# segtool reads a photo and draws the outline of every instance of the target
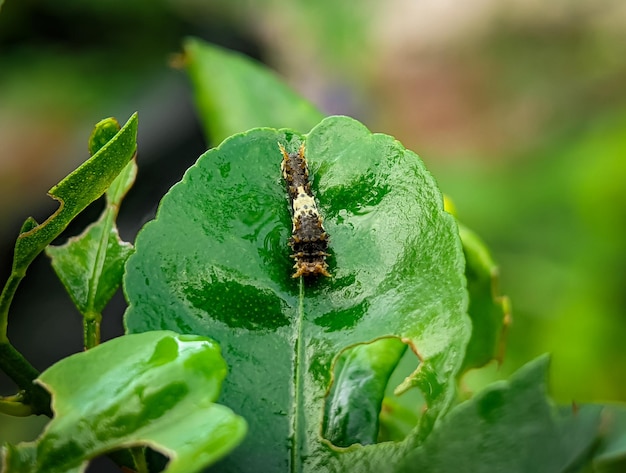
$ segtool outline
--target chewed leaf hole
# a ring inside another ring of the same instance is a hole
[[[168,457],[153,449],[148,446],[141,447],[124,448],[105,453],[90,460],[85,473],[96,473],[104,471],[119,471],[120,467],[125,471],[134,471],[137,467],[137,463],[144,464],[152,471],[159,472],[165,469],[169,461]]]
[[[336,447],[348,447],[355,444],[368,445],[386,441],[400,441],[416,426],[424,401],[418,389],[412,389],[400,396],[394,395],[394,389],[408,376],[415,371],[419,363],[417,356],[399,338],[389,337],[349,347],[342,351],[333,364],[332,383],[325,398],[322,436]]]
[[[91,460],[88,465],[86,471],[88,473],[95,473],[105,471],[115,471],[116,468],[120,469],[119,468],[112,459],[106,456],[107,455],[102,455]]]
[[[413,374],[420,362],[413,350],[407,349],[396,366],[389,379],[383,400],[379,418],[378,442],[393,441],[402,441],[417,425],[421,414],[427,406],[422,391],[416,388],[406,390],[397,396],[394,392],[397,387],[402,385],[409,375]]]

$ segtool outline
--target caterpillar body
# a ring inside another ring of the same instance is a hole
[[[288,243],[292,250],[291,257],[295,260],[293,277],[330,276],[326,260],[328,244],[328,235],[323,226],[323,220],[316,205],[309,180],[309,173],[303,143],[295,154],[287,152],[283,145],[279,143],[279,147],[283,157],[281,168],[282,173],[287,185],[292,214],[292,234]]]

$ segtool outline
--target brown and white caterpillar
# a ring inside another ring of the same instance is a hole
[[[307,276],[330,275],[326,261],[328,244],[328,236],[323,226],[323,220],[317,208],[311,188],[307,163],[304,152],[304,144],[301,145],[297,153],[288,153],[280,142],[279,147],[283,157],[281,165],[282,174],[287,184],[292,213],[292,235],[288,243],[294,253],[290,256],[295,260],[293,277]]]

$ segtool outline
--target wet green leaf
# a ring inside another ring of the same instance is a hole
[[[418,157],[388,135],[372,134],[358,122],[345,117],[328,117],[304,137],[290,130],[257,129],[231,138],[205,154],[164,197],[155,220],[144,227],[136,240],[136,251],[128,262],[124,285],[130,305],[125,318],[128,331],[139,332],[160,328],[207,335],[219,341],[231,370],[220,400],[249,421],[251,431],[240,450],[220,464],[219,471],[343,471],[349,466],[356,471],[378,471],[389,466],[409,446],[428,433],[435,419],[449,406],[455,395],[455,381],[469,336],[463,254],[454,218],[443,210],[442,196]],[[419,356],[422,363],[409,378],[423,391],[430,408],[405,443],[388,443],[338,450],[321,438],[324,397],[330,385],[333,362],[344,348],[386,336],[402,338]],[[287,242],[292,228],[284,183],[281,179],[279,141],[293,151],[305,140],[312,182],[330,239],[329,277],[301,283],[291,277],[293,262]]]
[[[599,433],[602,407],[589,405],[576,410],[571,407],[557,409],[548,401],[546,393],[546,382],[548,358],[545,356],[531,362],[514,375],[510,381],[497,382],[480,393],[474,398],[455,407],[441,421],[423,445],[414,450],[407,456],[398,472],[443,473],[465,471],[480,473],[505,472],[510,473],[579,471],[581,465],[589,462],[593,454],[593,447]]]
[[[3,454],[7,472],[44,472],[48,473],[83,472],[89,459],[117,449],[147,445],[171,458],[166,473],[192,473],[210,465],[237,445],[246,433],[246,422],[226,407],[215,403],[227,370],[218,345],[208,338],[162,331],[116,338],[91,350],[68,357],[54,365],[40,376],[39,381],[53,396],[54,417],[37,441],[4,447]]]
[[[364,445],[375,443],[378,437],[379,424],[378,420],[389,377],[406,349],[406,345],[396,338],[386,338],[369,343],[349,348],[342,353],[335,364],[331,389],[326,400],[322,434],[335,445],[345,447],[358,443]]]
[[[216,144],[231,135],[259,126],[288,127],[305,133],[322,119],[323,115],[286,85],[270,70],[241,54],[226,50],[197,39],[189,39],[184,43],[185,63],[194,88],[195,102],[207,137]]]
[[[49,195],[59,202],[59,209],[43,223],[36,225],[32,218],[28,219],[16,241],[13,266],[14,271],[23,272],[34,258],[55,238],[62,232],[76,215],[105,192],[134,155],[136,148],[137,117],[135,113],[115,136],[104,145],[89,159],[50,190]]]

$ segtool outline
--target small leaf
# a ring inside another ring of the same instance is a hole
[[[251,59],[240,54],[222,49],[197,39],[188,39],[185,43],[185,63],[194,88],[196,106],[203,124],[206,137],[214,142],[219,142],[231,135],[254,127],[265,126],[278,128],[287,127],[303,132],[310,129],[323,118],[322,114],[288,87],[271,71]]]
[[[52,473],[83,472],[89,460],[116,449],[147,445],[170,458],[166,473],[190,473],[198,471],[213,463],[237,445],[246,433],[245,421],[227,408],[215,403],[227,370],[218,345],[207,338],[161,331],[116,338],[91,350],[70,356],[55,364],[40,376],[39,382],[52,393],[55,417],[36,441],[3,448],[3,458],[9,472],[41,472]]]
[[[349,465],[355,472],[381,471],[409,445],[428,435],[433,423],[455,400],[456,380],[470,333],[461,243],[454,218],[443,209],[442,196],[420,159],[390,136],[370,133],[361,123],[345,117],[330,117],[321,122],[305,138],[292,130],[255,129],[232,137],[202,156],[162,200],[156,219],[143,228],[136,241],[136,251],[128,260],[124,282],[129,305],[125,318],[128,332],[167,328],[210,336],[220,342],[232,372],[225,382],[222,401],[248,420],[251,431],[240,451],[220,462],[220,471],[344,471]],[[378,444],[338,451],[321,438],[325,397],[330,385],[333,362],[345,348],[383,337],[397,337],[417,353],[421,362],[410,377],[423,392],[429,408],[406,442]],[[279,142],[294,150],[305,141],[311,180],[330,239],[329,268],[333,277],[301,282],[292,278],[292,261],[287,243],[292,228],[285,183],[281,180]]]
[[[526,365],[508,381],[495,383],[472,399],[455,407],[441,421],[423,445],[410,452],[397,472],[444,473],[456,473],[460,471],[479,473],[505,472],[510,473],[579,471],[583,459],[589,461],[599,430],[602,407],[598,406],[583,406],[579,411],[568,408],[555,409],[546,397],[546,378],[548,358],[544,356]]]
[[[32,260],[53,240],[64,230],[74,217],[88,205],[102,195],[134,155],[136,148],[137,117],[135,113],[119,132],[94,155],[50,190],[49,195],[60,203],[58,210],[43,223],[20,234],[16,242],[13,265],[14,271],[24,272]]]
[[[45,251],[52,260],[52,266],[82,315],[100,314],[121,283],[125,263],[133,249],[131,244],[120,240],[115,221],[121,200],[132,184],[136,175],[136,164],[132,160],[113,182],[107,192],[107,205],[99,220],[90,226],[80,235],[71,239],[63,246],[49,246]]]
[[[95,154],[111,140],[120,130],[120,126],[115,118],[110,117],[102,120],[96,124],[89,139],[88,146],[89,152],[92,157]]]
[[[470,297],[469,315],[472,320],[472,335],[465,356],[463,371],[473,368],[479,368],[494,359],[501,363],[504,354],[504,346],[506,333],[511,319],[511,309],[508,297],[500,295],[497,288],[498,276],[498,268],[492,259],[487,248],[477,235],[459,223],[459,231],[463,246],[466,263],[465,273]]]
[[[406,349],[406,345],[396,338],[384,338],[368,344],[357,345],[344,351],[335,363],[333,383],[325,404],[325,413],[322,431],[324,438],[341,447],[346,447],[358,443],[364,445],[375,443],[378,436],[379,424],[378,420],[389,377]]]
[[[121,241],[116,228],[106,228],[106,220],[101,220],[89,226],[83,234],[71,239],[63,246],[49,246],[46,250],[47,255],[52,259],[52,266],[78,309],[83,315],[94,312],[101,313],[121,283],[125,262],[132,252],[132,245]],[[101,268],[98,263],[101,253],[105,257]]]
[[[107,205],[116,208],[116,215],[122,200],[135,182],[137,171],[137,165],[135,160],[131,160],[112,183],[106,191]]]

